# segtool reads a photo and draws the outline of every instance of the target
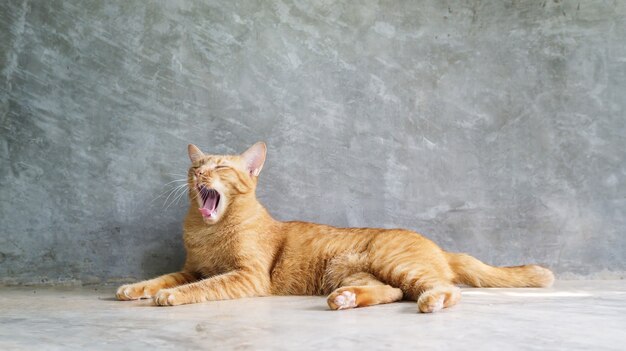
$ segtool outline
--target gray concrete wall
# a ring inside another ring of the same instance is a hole
[[[110,282],[145,277],[176,270],[183,260],[180,225],[186,206],[183,201],[165,204],[166,184],[187,171],[186,143],[193,142],[214,153],[238,153],[259,139],[268,142],[269,152],[258,195],[274,217],[322,222],[340,226],[406,227],[422,232],[448,250],[465,251],[494,264],[546,263],[562,278],[621,278],[626,268],[626,1],[247,1],[8,1],[0,2],[0,283]]]

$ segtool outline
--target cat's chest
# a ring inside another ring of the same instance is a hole
[[[234,269],[239,265],[236,261],[237,253],[237,243],[226,239],[217,237],[191,233],[186,233],[185,238],[185,244],[187,251],[187,255],[186,264],[187,268],[199,272],[204,276],[211,276],[228,272]]]

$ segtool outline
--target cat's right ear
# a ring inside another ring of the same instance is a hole
[[[251,176],[257,177],[260,173],[266,158],[266,152],[267,148],[265,142],[257,142],[242,154],[246,167],[249,172]]]
[[[188,154],[191,162],[193,163],[205,156],[204,153],[196,146],[192,144],[188,144]]]

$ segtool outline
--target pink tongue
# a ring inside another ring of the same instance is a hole
[[[199,210],[201,213],[203,217],[208,218],[214,217],[216,214],[217,196],[212,195],[214,194],[209,194],[204,203],[203,207],[199,208]]]
[[[208,218],[212,217],[213,211],[207,210],[209,209],[202,207],[204,208],[199,208],[199,210],[201,213],[203,217],[207,217]]]

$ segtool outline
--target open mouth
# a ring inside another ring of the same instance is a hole
[[[215,219],[217,216],[217,208],[219,204],[220,198],[218,191],[206,187],[201,184],[198,188],[199,194],[202,201],[202,207],[199,208],[199,210],[205,219]]]

